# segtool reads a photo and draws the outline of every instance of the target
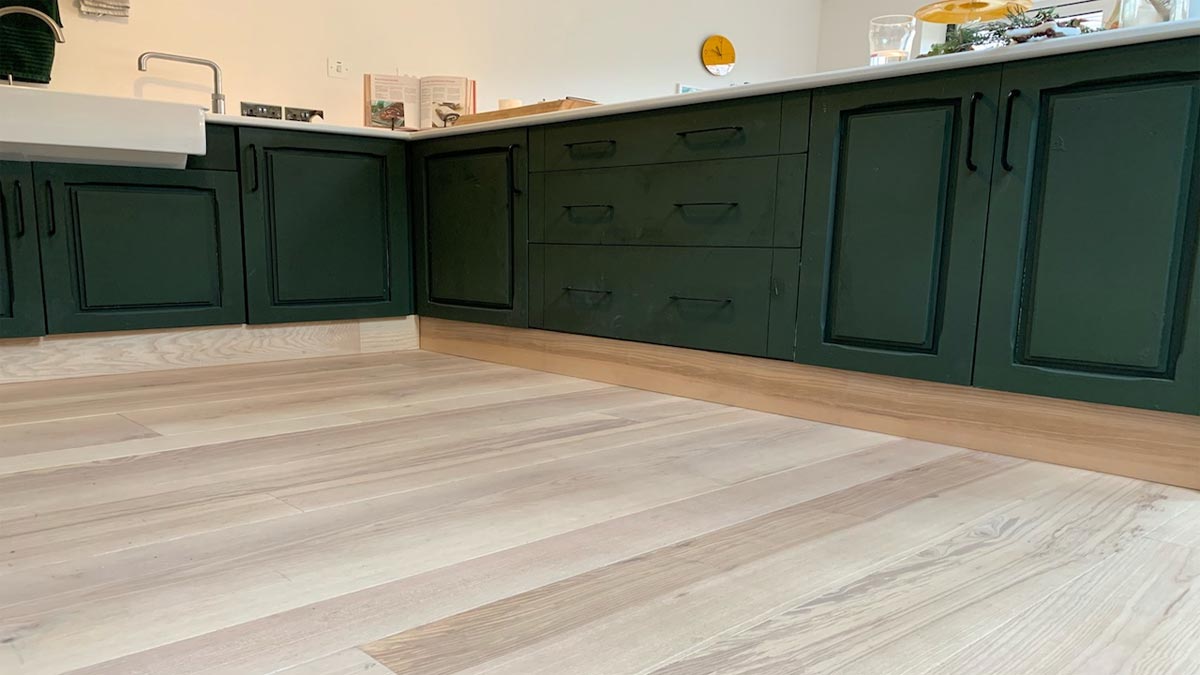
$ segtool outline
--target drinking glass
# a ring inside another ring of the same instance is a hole
[[[888,15],[871,19],[869,36],[870,44],[870,65],[874,66],[905,61],[910,58],[912,46],[916,33],[916,17],[909,15]]]

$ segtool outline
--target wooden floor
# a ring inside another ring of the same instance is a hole
[[[1187,490],[424,352],[404,352],[97,377],[0,386],[0,673],[191,674],[505,673],[558,675],[804,673],[1200,673],[1200,494]]]

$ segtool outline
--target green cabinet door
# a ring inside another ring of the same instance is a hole
[[[45,334],[45,325],[37,230],[33,190],[33,176],[29,163],[0,162],[0,338],[39,336]]]
[[[412,314],[410,237],[407,219],[404,144],[397,140],[350,137],[318,133],[243,128],[238,130],[241,156],[242,204],[245,232],[247,297],[250,323],[292,322],[399,316]]]
[[[1200,273],[1196,255],[1200,212],[1200,40],[1190,39],[1014,64],[1005,68],[1003,90],[1012,100],[1006,143],[1002,140],[991,202],[975,383],[988,388],[1180,412],[1200,413]]]
[[[236,175],[231,172],[173,170],[35,163],[37,213],[40,233],[47,327],[51,333],[84,332],[243,323],[245,318],[241,236]]]
[[[925,77],[846,86],[823,91],[814,96],[799,291],[796,360],[802,363],[945,382],[970,383],[1000,79],[999,68],[983,68]]]
[[[527,131],[523,129],[421,142],[415,145],[412,153],[414,172],[413,199],[417,236],[418,314],[442,318],[523,327],[528,325],[528,266]]]

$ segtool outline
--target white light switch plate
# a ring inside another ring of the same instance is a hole
[[[329,78],[344,79],[350,78],[350,68],[346,61],[333,57],[327,57],[327,70]]]

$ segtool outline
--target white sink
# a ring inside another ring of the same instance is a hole
[[[204,155],[206,151],[204,108],[194,105],[68,93],[24,87],[0,85],[0,160],[37,161],[173,168],[184,169],[188,155]]]

